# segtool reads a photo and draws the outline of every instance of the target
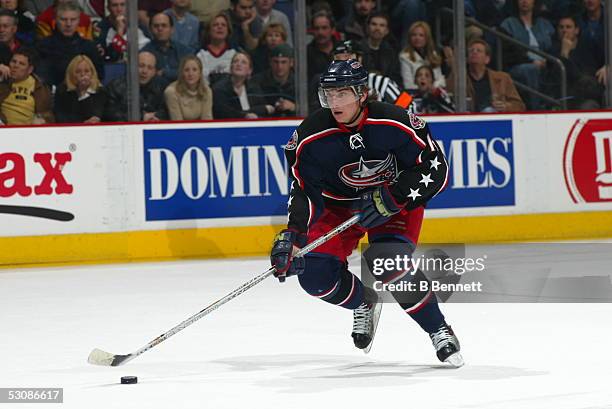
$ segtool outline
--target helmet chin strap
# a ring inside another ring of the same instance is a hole
[[[357,120],[362,113],[364,109],[364,108],[360,103],[359,109],[355,115],[348,121],[346,122],[342,122],[343,125],[347,126],[350,124],[351,124]]]

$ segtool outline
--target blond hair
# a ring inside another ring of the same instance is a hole
[[[203,65],[200,59],[193,55],[186,55],[181,61],[179,67],[176,88],[178,94],[183,96],[188,94],[188,88],[185,81],[183,76],[183,72],[184,68],[188,62],[192,61],[196,62],[200,72],[200,78],[198,84],[196,88],[196,96],[201,99],[205,97],[207,93],[207,87],[204,78],[202,74],[203,70]]]
[[[415,30],[418,28],[422,28],[425,34],[426,39],[425,50],[425,54],[423,57],[434,69],[442,64],[442,58],[436,51],[430,27],[428,23],[423,21],[417,21],[410,26],[408,34],[408,39],[407,44],[403,51],[408,53],[410,60],[414,62],[416,61],[415,54],[416,51],[410,42],[410,38]]]
[[[68,91],[74,91],[77,87],[77,83],[75,71],[79,63],[85,62],[89,68],[92,72],[91,87],[95,90],[101,89],[101,83],[98,76],[97,71],[91,59],[87,56],[82,54],[74,57],[69,64],[66,70],[65,79],[66,86]]]

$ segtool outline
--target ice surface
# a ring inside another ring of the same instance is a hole
[[[122,367],[96,367],[87,363],[88,354],[95,347],[117,354],[130,353],[267,268],[266,259],[199,261],[13,270],[0,270],[0,387],[64,387],[64,408],[147,408],[233,408],[396,408],[577,409],[612,408],[612,369],[609,344],[612,337],[612,304],[444,304],[443,312],[461,340],[466,367],[449,370],[438,363],[428,337],[395,305],[385,305],[372,352],[367,356],[352,346],[350,311],[330,306],[303,293],[294,277],[281,284],[271,278],[207,316],[200,321]],[[120,385],[120,376],[138,375],[137,385]],[[15,408],[42,407],[22,403]]]

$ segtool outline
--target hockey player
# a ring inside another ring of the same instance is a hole
[[[320,79],[319,96],[322,108],[313,113],[302,122],[285,146],[285,152],[290,168],[292,182],[289,202],[288,227],[276,236],[271,252],[271,262],[280,281],[291,275],[298,275],[299,283],[307,293],[329,303],[353,310],[353,339],[355,346],[368,352],[372,345],[382,304],[376,291],[363,285],[361,281],[348,270],[347,258],[367,232],[371,245],[384,243],[394,248],[399,246],[406,255],[411,255],[418,241],[425,204],[446,186],[448,168],[444,155],[430,134],[427,124],[421,119],[397,106],[377,101],[368,88],[368,73],[358,61],[350,59],[346,61],[333,61]],[[404,294],[392,292],[399,305],[429,334],[439,359],[456,367],[463,365],[458,339],[447,324],[431,291],[423,291],[407,301]],[[359,223],[333,238],[302,258],[292,258],[297,249],[314,240],[352,216],[357,211],[361,217]],[[406,271],[385,272],[380,278],[385,283],[396,283],[400,281],[428,281],[423,273]],[[365,254],[371,259],[385,254]]]

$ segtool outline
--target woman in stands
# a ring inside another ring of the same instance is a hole
[[[204,36],[203,43],[203,48],[197,53],[197,57],[201,60],[204,70],[203,72],[204,78],[211,86],[221,79],[229,75],[231,62],[236,53],[235,49],[231,48],[229,41],[232,31],[232,27],[229,18],[225,13],[221,12],[214,17],[209,24]]]
[[[237,52],[232,59],[230,68],[231,74],[229,78],[222,79],[213,85],[213,114],[215,119],[226,118],[239,118],[252,119],[272,114],[275,110],[273,106],[266,103],[262,90],[256,83],[249,82],[252,72],[252,61],[250,55],[245,52]]]
[[[428,65],[433,68],[434,76],[434,85],[437,87],[446,87],[446,82],[441,70],[442,60],[440,53],[436,50],[432,36],[430,27],[426,22],[418,21],[411,25],[408,36],[409,36],[407,45],[399,56],[401,67],[401,74],[404,88],[411,90],[418,89],[414,80],[417,69],[423,65]]]
[[[106,94],[103,89],[94,65],[90,58],[84,55],[78,55],[71,60],[66,70],[65,80],[58,88],[55,95],[54,111],[57,122],[72,123],[96,123],[101,121],[102,116],[106,99]]]
[[[252,52],[253,66],[253,70],[255,74],[265,71],[270,68],[270,51],[277,46],[287,42],[287,32],[283,25],[279,23],[269,23],[264,29],[260,37],[257,48]]]
[[[192,55],[182,58],[179,68],[179,75],[177,81],[173,82],[165,89],[164,96],[171,120],[208,120],[212,119],[212,91],[204,80],[202,75],[203,69],[202,62],[196,57]]]

